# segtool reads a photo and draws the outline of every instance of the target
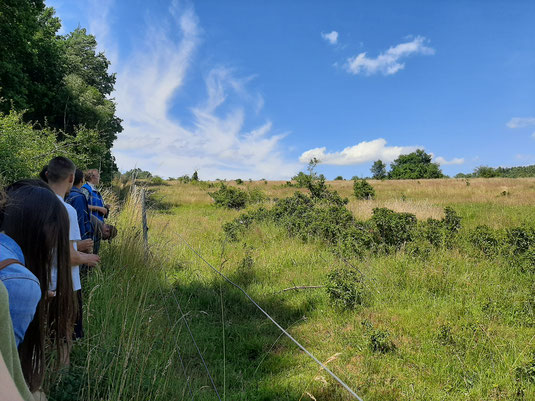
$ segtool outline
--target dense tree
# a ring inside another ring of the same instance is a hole
[[[387,174],[386,169],[386,164],[381,161],[382,160],[378,160],[373,163],[373,164],[371,168],[372,177],[375,179],[381,180],[385,178],[386,178]]]
[[[114,100],[110,98],[115,82],[115,74],[108,74],[109,63],[104,54],[96,51],[97,43],[95,37],[87,34],[86,29],[78,28],[65,36],[56,35],[61,26],[60,20],[55,16],[54,9],[45,7],[43,0],[0,0],[0,86],[0,113],[7,114],[12,110],[24,113],[23,117],[25,121],[37,123],[41,128],[53,128],[58,141],[77,135],[84,129],[97,132],[102,151],[98,154],[93,152],[89,167],[100,168],[103,181],[109,181],[117,168],[110,151],[117,134],[122,131],[121,120],[115,115],[116,109]]]
[[[391,169],[388,175],[388,178],[393,179],[423,179],[442,178],[444,176],[437,163],[432,163],[432,156],[426,153],[423,150],[419,149],[414,152],[404,155],[400,155],[391,165]]]

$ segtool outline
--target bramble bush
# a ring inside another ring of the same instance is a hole
[[[230,186],[228,186],[221,182],[220,189],[214,192],[209,192],[209,194],[213,199],[216,205],[231,209],[241,209],[245,207],[248,200],[248,196],[246,192],[240,189]]]
[[[373,352],[386,353],[394,351],[396,347],[392,340],[389,332],[385,330],[377,329],[372,331],[369,341],[369,347]]]
[[[375,191],[372,185],[368,183],[365,179],[361,179],[363,180],[355,180],[353,186],[353,190],[354,194],[357,199],[374,199],[375,197]]]
[[[326,289],[330,299],[333,304],[346,309],[353,309],[364,303],[366,296],[366,287],[364,281],[364,277],[354,269],[344,268],[334,270],[327,275],[328,279]]]

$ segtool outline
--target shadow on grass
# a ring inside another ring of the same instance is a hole
[[[304,393],[304,388],[282,388],[269,378],[279,376],[287,376],[298,363],[290,354],[295,355],[299,352],[297,346],[284,336],[279,339],[281,332],[259,309],[247,299],[243,293],[228,283],[217,279],[208,284],[199,282],[195,282],[185,286],[178,284],[172,289],[185,314],[191,329],[221,396],[233,400],[296,400]],[[295,326],[303,322],[303,317],[316,306],[314,301],[304,301],[296,306],[292,306],[278,295],[264,295],[255,300],[283,327]],[[203,380],[193,379],[192,387],[203,391],[194,397],[200,400],[214,400],[218,398],[206,377],[206,371],[187,331],[186,327],[182,327],[182,332],[177,341],[185,359],[189,361],[186,372],[194,378],[205,378]],[[238,269],[236,273],[228,277],[245,289],[256,281],[253,269]],[[175,316],[180,317],[180,313],[173,298],[172,304],[167,307]],[[223,326],[225,342],[223,344]]]

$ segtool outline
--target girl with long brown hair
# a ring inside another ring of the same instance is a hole
[[[10,262],[0,272],[0,278],[8,290],[10,305],[10,312],[15,332],[23,373],[31,391],[38,391],[43,381],[45,368],[45,340],[50,333],[50,326],[54,328],[53,335],[59,353],[66,348],[61,345],[67,339],[71,339],[76,310],[76,304],[73,295],[69,250],[69,224],[67,212],[52,190],[40,180],[26,180],[14,184],[6,188],[7,202],[0,217],[0,263]],[[56,293],[53,302],[49,302],[48,290],[50,285],[52,264],[55,257],[57,261],[58,273]]]

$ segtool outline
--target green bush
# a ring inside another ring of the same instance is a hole
[[[383,243],[387,246],[391,246],[399,248],[406,243],[412,240],[417,221],[415,215],[408,213],[397,213],[391,210],[384,208],[375,208],[373,211],[372,221],[376,228],[378,237],[377,242]]]
[[[155,186],[165,185],[165,181],[161,177],[157,176],[151,177],[149,181],[150,185]]]
[[[215,192],[210,192],[209,195],[213,198],[216,205],[219,206],[231,209],[241,209],[245,207],[248,200],[248,196],[246,192],[240,189],[233,187],[228,186],[223,183],[221,183],[219,190]]]
[[[253,187],[255,188],[248,188],[248,193],[247,191],[248,198],[248,202],[251,204],[255,204],[264,202],[268,200],[268,198],[264,192],[259,188],[257,187]]]
[[[367,182],[367,181],[363,179],[361,180],[355,180],[353,185],[353,189],[355,197],[358,199],[374,199],[375,197],[375,191],[372,185]]]
[[[334,270],[328,274],[328,281],[326,287],[327,292],[332,302],[337,306],[348,309],[352,309],[364,303],[366,295],[366,289],[363,276],[354,269],[344,268]]]
[[[394,351],[396,347],[390,337],[390,333],[386,330],[376,329],[371,333],[369,341],[369,347],[373,352],[386,353]]]
[[[508,229],[506,233],[506,239],[507,243],[511,246],[513,253],[517,254],[526,252],[530,247],[535,246],[535,229],[524,225],[519,227]]]
[[[7,184],[25,178],[36,177],[44,165],[55,156],[64,156],[69,158],[81,169],[97,166],[91,164],[98,160],[105,150],[96,131],[83,128],[78,129],[75,137],[47,129],[37,130],[30,124],[24,122],[22,113],[11,112],[6,115],[0,114],[0,180]],[[62,137],[61,142],[56,139]]]
[[[241,179],[239,178],[235,180],[235,181],[237,185],[241,185],[245,182]]]
[[[490,256],[494,255],[498,253],[500,248],[500,242],[497,235],[496,231],[485,225],[478,226],[468,234],[468,238],[472,245],[485,254],[485,255]]]

